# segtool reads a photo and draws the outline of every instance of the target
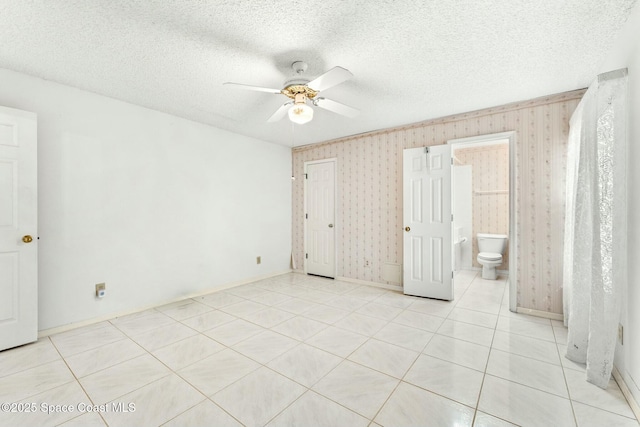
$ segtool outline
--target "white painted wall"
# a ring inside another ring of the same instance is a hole
[[[77,89],[6,70],[0,70],[0,105],[31,111],[38,114],[39,254],[39,326],[41,330],[161,303],[245,279],[288,270],[291,248],[291,149],[268,143]],[[106,281],[107,295],[102,301],[94,298],[94,284]],[[262,256],[262,265],[255,264],[257,255]]]
[[[616,42],[616,46],[601,67],[600,73],[626,67],[628,68],[628,104],[629,108],[628,133],[628,156],[627,175],[628,197],[628,276],[627,285],[623,297],[623,310],[621,322],[624,328],[624,345],[619,345],[616,352],[615,365],[622,375],[636,402],[640,404],[640,287],[638,283],[640,272],[640,209],[640,170],[640,124],[637,119],[640,115],[640,39],[637,32],[640,27],[640,3],[634,9],[621,34]]]

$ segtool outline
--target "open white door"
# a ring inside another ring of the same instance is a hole
[[[306,214],[305,243],[305,273],[334,278],[336,274],[335,269],[336,258],[335,239],[335,159],[326,161],[309,163],[305,164],[305,210]]]
[[[403,243],[403,285],[405,294],[446,300],[453,300],[452,261],[452,225],[451,202],[451,153],[449,144],[432,147],[405,149],[403,155],[403,216],[405,229]]]
[[[37,292],[38,283],[37,270],[37,154],[36,114],[0,107],[0,350],[14,347],[37,340],[37,309],[38,305]]]

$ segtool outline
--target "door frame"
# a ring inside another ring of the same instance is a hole
[[[508,140],[509,152],[509,258],[509,310],[513,312],[517,312],[517,273],[518,269],[517,248],[518,243],[516,230],[517,220],[517,215],[516,202],[517,198],[516,177],[516,164],[517,136],[516,131],[502,132],[448,140],[447,145],[459,144],[470,145],[476,143],[488,142],[494,140]],[[452,192],[456,190],[452,188]]]
[[[304,213],[307,214],[307,181],[306,177],[307,173],[307,169],[309,165],[333,162],[334,164],[334,175],[333,179],[334,183],[334,265],[333,278],[337,277],[337,253],[340,224],[338,216],[338,186],[337,182],[338,162],[336,157],[332,158],[321,159],[317,160],[304,162],[304,190],[303,197],[304,201],[303,205]],[[306,218],[303,218],[304,224],[303,237],[303,250],[306,255],[307,252],[307,243],[308,239],[307,222]],[[306,257],[303,257],[303,270],[304,274],[307,274],[307,262]]]

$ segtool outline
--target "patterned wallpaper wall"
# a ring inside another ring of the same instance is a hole
[[[566,152],[569,119],[585,90],[566,93],[428,121],[401,128],[391,129],[293,149],[293,174],[302,177],[305,161],[337,157],[338,216],[336,220],[338,253],[337,276],[382,283],[382,268],[384,263],[402,264],[402,149],[442,144],[451,139],[515,130],[517,134],[516,171],[518,256],[517,299],[519,307],[555,313],[562,313],[562,267]],[[298,268],[302,268],[304,257],[304,183],[301,178],[293,181],[293,252]],[[371,262],[365,268],[365,259]]]
[[[478,147],[472,147],[455,150],[455,155],[460,164],[472,166],[472,264],[476,267],[482,267],[477,261],[478,250],[476,233],[509,234],[509,144],[499,144],[497,145],[486,145]],[[503,256],[503,262],[498,268],[502,270],[508,270],[509,266],[508,253],[508,243]]]

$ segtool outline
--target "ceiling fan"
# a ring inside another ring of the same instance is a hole
[[[344,68],[336,66],[313,80],[297,77],[286,82],[283,89],[274,89],[229,82],[223,83],[244,89],[284,95],[291,99],[280,107],[267,121],[271,123],[278,121],[288,113],[289,118],[293,123],[303,124],[309,122],[313,117],[313,110],[307,103],[307,99],[315,106],[352,118],[359,114],[359,110],[335,101],[317,96],[320,92],[343,82],[353,77],[352,73]],[[301,77],[307,68],[307,64],[301,61],[297,61],[292,63],[292,68],[297,75]]]

